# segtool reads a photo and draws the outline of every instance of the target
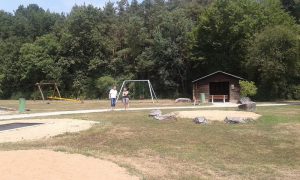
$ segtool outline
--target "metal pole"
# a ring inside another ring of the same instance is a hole
[[[150,81],[148,79],[148,84],[150,93],[151,95],[152,101],[154,104],[153,96],[151,88]]]
[[[126,81],[127,80],[123,81],[122,85],[119,92],[117,97],[116,102],[117,103],[121,92]]]
[[[157,97],[154,90],[152,85],[150,81],[149,80],[151,88],[155,98],[157,101]]]

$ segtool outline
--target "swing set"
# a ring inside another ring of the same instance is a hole
[[[47,99],[52,100],[60,100],[74,102],[82,102],[82,101],[75,99],[66,98],[62,98],[58,87],[57,83],[53,83],[47,82],[48,83],[41,82],[39,83],[34,84],[36,85],[41,95],[43,101],[45,101],[45,98],[42,87],[44,86],[48,86],[49,87],[50,85],[50,89],[52,86],[53,90],[52,95],[47,97]]]
[[[125,87],[126,84],[130,83],[143,82],[148,84],[148,86],[151,98],[153,103],[154,103],[154,98],[155,98],[157,102],[157,97],[150,81],[151,80],[125,80],[125,82],[124,80],[117,96],[117,100],[116,100],[117,102],[119,98],[121,93]],[[145,89],[143,86],[142,90],[142,94],[144,95],[140,96],[140,98],[144,98],[145,96],[144,97],[145,93]]]

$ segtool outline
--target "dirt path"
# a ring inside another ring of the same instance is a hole
[[[36,117],[40,117],[53,116],[60,115],[79,114],[92,113],[107,112],[111,110],[109,109],[97,109],[95,110],[85,110],[65,111],[60,111],[52,112],[40,113],[24,114],[4,115],[0,115],[0,120],[17,119],[29,118]],[[158,107],[138,108],[130,108],[129,111],[141,111],[145,110],[162,109],[160,110],[167,109],[171,110],[174,109],[197,109],[210,108],[229,107],[237,107],[238,105],[239,104],[225,103],[218,103],[208,106],[184,106],[164,107]],[[284,106],[289,104],[257,104],[258,107],[267,106]],[[115,109],[115,111],[124,111],[124,109]]]
[[[56,152],[47,150],[21,150],[19,151],[0,151],[0,160],[1,164],[0,169],[1,175],[1,179],[10,180],[15,180],[19,179],[26,180],[60,180],[58,179],[67,180],[108,180],[127,180],[138,179],[138,177],[129,175],[125,169],[120,167],[116,164],[108,161],[98,159],[77,154],[68,154],[60,152]]]

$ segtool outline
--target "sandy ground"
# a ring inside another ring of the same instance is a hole
[[[197,111],[177,111],[175,112],[178,117],[183,118],[187,118],[204,117],[209,120],[218,121],[224,121],[224,120],[227,116],[230,117],[241,117],[257,119],[262,115],[257,114],[253,112],[237,111],[232,111],[214,110],[199,110]]]
[[[39,125],[29,126],[20,128],[7,130],[3,131],[0,131],[0,143],[7,142],[15,142],[25,140],[34,140],[43,138],[47,138],[53,136],[61,134],[68,132],[76,132],[88,129],[93,125],[97,123],[98,122],[92,121],[81,120],[71,119],[28,119],[24,120],[18,120],[0,121],[0,126],[1,124],[20,123],[45,123],[41,125]]]
[[[0,169],[1,175],[1,179],[10,180],[20,180],[18,179],[27,180],[103,180],[112,180],[116,179],[120,180],[135,179],[139,178],[134,176],[129,175],[125,169],[120,167],[112,162],[98,159],[77,154],[68,154],[61,152],[57,152],[46,150],[21,150],[19,151],[0,151],[0,160],[1,164]]]

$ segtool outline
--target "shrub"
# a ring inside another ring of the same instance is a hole
[[[240,93],[242,97],[252,96],[256,95],[257,91],[257,88],[254,82],[250,81],[251,82],[247,81],[244,81],[240,80],[239,83],[241,88]]]

